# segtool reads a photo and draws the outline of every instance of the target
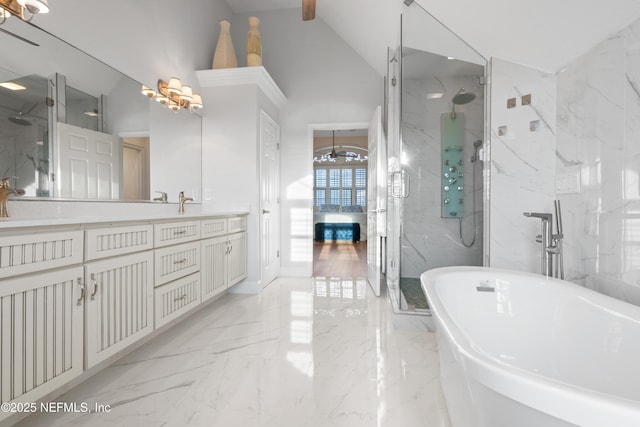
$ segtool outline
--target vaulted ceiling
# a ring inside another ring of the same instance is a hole
[[[409,8],[422,7],[486,58],[496,57],[554,73],[602,41],[636,20],[640,18],[640,0],[539,0],[535,1],[491,0],[417,0]],[[403,11],[408,12],[402,0],[317,0],[316,16],[322,19],[375,69],[382,75],[386,69],[386,48],[397,44],[399,29],[399,16]],[[301,0],[226,0],[231,9],[236,13],[301,7]]]

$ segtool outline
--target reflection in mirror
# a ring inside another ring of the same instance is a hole
[[[15,78],[2,79],[4,83],[13,82],[15,86],[7,85],[0,87],[0,178],[8,176],[20,177],[16,182],[17,188],[25,189],[25,196],[34,196],[45,197],[49,196],[49,162],[48,109],[46,105],[47,93],[47,79],[36,75]],[[1,68],[0,72],[4,77],[12,74]],[[8,86],[16,90],[8,89]]]
[[[0,37],[4,52],[0,78],[0,177],[16,176],[15,186],[26,191],[25,197],[50,197],[70,199],[149,200],[154,190],[169,192],[174,190],[160,180],[156,188],[151,174],[155,171],[169,171],[179,165],[183,172],[172,180],[184,191],[200,199],[201,119],[186,112],[160,117],[156,114],[152,119],[149,100],[140,94],[141,84],[38,28],[19,20],[7,20]],[[182,146],[182,150],[172,151],[175,146]]]
[[[400,145],[390,148],[390,157],[400,158],[398,174],[402,181],[400,185],[410,189],[407,196],[391,200],[390,220],[403,226],[393,228],[400,243],[390,255],[392,259],[399,259],[400,268],[395,277],[388,277],[388,285],[399,309],[428,313],[428,305],[420,286],[419,277],[425,271],[439,267],[458,265],[482,265],[482,156],[477,153],[485,137],[484,108],[484,78],[486,61],[460,38],[445,27],[417,4],[404,9],[402,24],[400,103]]]
[[[200,192],[201,188],[202,165],[201,156],[201,139],[202,121],[199,115],[184,112],[176,113],[162,106],[156,102],[151,102],[150,114],[153,125],[151,129],[151,191],[168,193],[168,202],[178,202],[178,194],[183,191],[187,197],[191,197],[198,202],[202,200]]]

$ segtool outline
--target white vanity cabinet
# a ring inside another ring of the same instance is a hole
[[[54,232],[38,228],[26,233],[11,231],[0,236],[0,398],[2,402],[27,403],[34,402],[81,374],[83,370],[83,315],[85,294],[82,268],[83,254],[83,232],[77,227]],[[9,411],[0,413],[0,421],[10,415]]]
[[[208,300],[247,277],[246,228],[246,216],[225,218],[224,226],[219,226],[219,233],[224,235],[213,234],[219,236],[202,240],[202,260],[201,264],[202,286],[202,301]],[[203,231],[208,227],[203,220]]]
[[[200,221],[185,221],[155,225],[156,235],[156,246],[162,246],[155,249],[155,287],[154,293],[155,315],[155,328],[159,327],[189,311],[201,303],[200,292],[201,283],[200,276],[200,253],[201,247],[199,239],[200,235]],[[175,244],[187,241],[188,243]]]
[[[83,271],[81,265],[47,272],[7,279],[0,282],[0,397],[2,402],[18,402],[27,403],[34,402],[81,374],[83,370]],[[0,420],[9,415],[9,412],[0,412]]]
[[[85,349],[86,368],[90,368],[142,338],[153,330],[153,251],[146,251],[138,253],[87,263],[85,267],[86,286]]]
[[[154,293],[155,307],[155,327],[157,328],[169,322],[199,305],[201,301],[200,298],[201,279],[200,272],[198,272],[179,279],[155,289]]]
[[[11,229],[0,236],[0,399],[4,402],[35,402],[45,397],[50,398],[65,384],[102,362],[113,361],[135,343],[167,324],[198,307],[205,299],[209,300],[246,276],[246,214],[181,219],[124,221],[112,223],[70,224],[54,227],[37,226]],[[7,412],[0,413],[0,421],[11,415]]]
[[[247,277],[247,239],[246,232],[241,232],[229,236],[229,249],[227,266],[228,270],[228,286],[232,286]]]

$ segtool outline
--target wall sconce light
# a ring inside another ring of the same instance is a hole
[[[182,109],[186,109],[192,112],[203,108],[202,99],[200,95],[193,92],[191,87],[187,85],[183,85],[180,79],[173,77],[167,82],[160,79],[157,84],[157,91],[143,85],[141,91],[142,94],[156,101],[170,109],[177,112]]]
[[[34,15],[41,13],[49,13],[48,0],[0,0],[0,24],[4,23],[9,16],[13,15],[27,22],[31,21]]]

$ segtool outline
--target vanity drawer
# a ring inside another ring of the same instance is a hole
[[[200,273],[195,273],[154,289],[155,309],[155,328],[159,327],[197,306],[200,302]]]
[[[35,234],[8,236],[0,237],[0,279],[6,277],[29,273],[76,264],[83,263],[83,232],[79,230],[71,230],[58,232]]]
[[[214,237],[222,235],[227,234],[227,218],[214,218],[216,219],[201,220],[201,238],[205,238]]]
[[[246,231],[247,227],[247,216],[239,216],[237,217],[227,218],[228,222],[227,229],[229,234],[239,232]]]
[[[153,226],[149,224],[91,229],[86,230],[86,259],[91,260],[120,255],[151,249],[153,248]]]
[[[156,224],[154,228],[154,233],[155,247],[161,247],[174,244],[196,240],[200,238],[200,221],[186,221],[184,222],[179,222]]]
[[[200,270],[200,241],[188,243],[159,249],[155,249],[155,286],[159,286],[163,284],[187,275],[191,274]]]

